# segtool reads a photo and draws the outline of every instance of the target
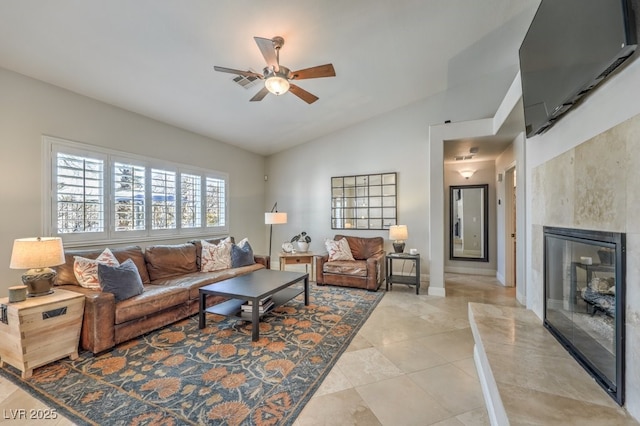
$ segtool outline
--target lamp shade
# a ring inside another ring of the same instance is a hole
[[[35,269],[46,268],[63,264],[65,261],[63,246],[61,238],[53,237],[44,238],[38,237],[36,238],[26,238],[13,240],[14,242],[10,264],[10,269]]]
[[[389,231],[389,239],[398,241],[402,241],[407,239],[408,237],[408,229],[406,225],[391,225]]]
[[[287,222],[287,213],[283,212],[265,212],[265,224],[286,224]]]

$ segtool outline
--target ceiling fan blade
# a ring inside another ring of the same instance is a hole
[[[255,94],[250,100],[251,102],[260,101],[269,93],[268,89],[265,87],[263,87],[260,91]]]
[[[332,64],[321,65],[292,72],[292,79],[298,80],[305,79],[327,77],[334,77],[336,74],[334,68]]]
[[[240,75],[247,77],[256,77],[262,79],[264,78],[264,76],[260,74],[253,72],[249,71],[245,71],[234,69],[224,67],[214,66],[214,70],[221,72],[230,73]]]
[[[274,43],[272,39],[263,38],[259,37],[254,37],[254,38],[268,66],[278,70],[279,68],[277,55]]]
[[[297,86],[293,84],[290,84],[290,89],[289,87],[290,92],[297,96],[301,99],[309,104],[313,103],[319,99],[318,97]]]

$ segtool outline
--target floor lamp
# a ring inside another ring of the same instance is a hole
[[[277,212],[277,201],[272,208],[271,212],[265,212],[265,224],[269,224],[270,226],[269,254],[270,259],[271,258],[272,238],[272,228],[273,224],[287,224],[287,213],[283,212]]]

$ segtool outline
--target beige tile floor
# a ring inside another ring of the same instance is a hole
[[[473,359],[473,339],[468,320],[468,301],[516,306],[515,289],[501,287],[494,278],[468,275],[447,275],[447,298],[416,294],[413,287],[395,284],[393,290],[387,293],[295,422],[295,426],[320,425],[433,425],[445,426],[468,425],[488,425],[489,421]],[[10,419],[10,409],[47,409],[45,405],[11,383],[0,380],[0,422],[12,425],[44,424],[51,425],[69,425],[74,424],[63,417],[47,422]]]
[[[488,425],[489,421],[473,358],[474,342],[468,319],[468,302],[489,303],[510,306],[518,306],[515,296],[515,288],[504,288],[492,277],[448,274],[446,278],[447,298],[415,294],[413,287],[395,284],[392,291],[388,292],[296,420],[295,426],[324,425],[434,425],[445,426],[468,425]]]

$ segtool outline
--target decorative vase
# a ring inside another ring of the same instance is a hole
[[[303,252],[307,252],[310,244],[305,241],[297,241],[298,251]]]

